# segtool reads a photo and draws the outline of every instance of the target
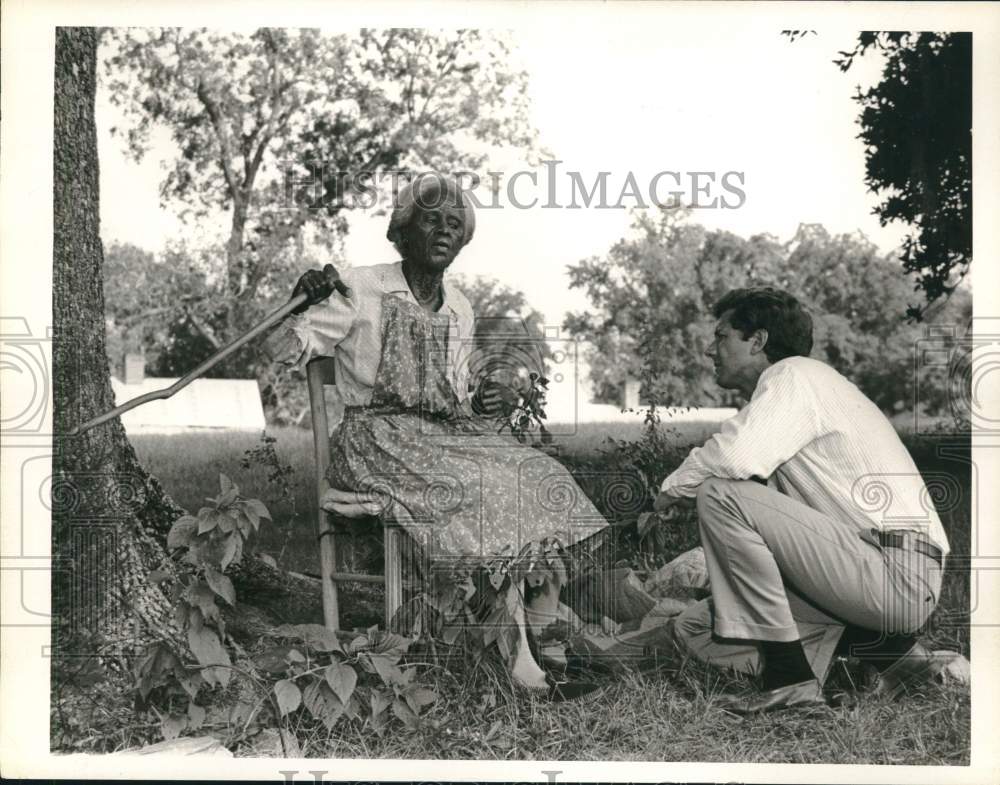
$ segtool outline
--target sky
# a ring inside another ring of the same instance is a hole
[[[881,69],[878,55],[867,56],[845,75],[831,62],[839,50],[853,48],[854,38],[846,33],[811,35],[791,43],[776,30],[705,29],[702,34],[658,24],[572,27],[570,22],[558,37],[548,27],[513,31],[519,61],[529,73],[533,118],[544,146],[561,162],[556,169],[557,204],[571,201],[568,171],[577,171],[588,189],[601,171],[608,171],[608,197],[614,203],[630,171],[643,190],[658,171],[680,171],[685,190],[690,191],[690,172],[717,172],[707,198],[723,196],[738,209],[699,209],[689,219],[745,236],[767,231],[783,241],[791,238],[800,223],[821,223],[834,233],[861,231],[886,252],[899,245],[905,226],[880,227],[871,210],[878,200],[864,186],[864,157],[856,123],[859,107],[852,99],[857,85],[874,85]],[[451,268],[469,275],[485,275],[523,291],[552,327],[560,325],[565,312],[589,308],[584,293],[568,289],[567,266],[604,253],[619,239],[630,234],[631,215],[627,209],[516,209],[504,199],[504,208],[478,211],[476,236]],[[187,230],[157,201],[162,159],[171,153],[165,135],[154,135],[157,146],[139,165],[124,157],[122,141],[108,134],[117,111],[99,94],[98,111],[102,230],[104,242],[127,241],[155,252]],[[344,248],[350,264],[362,265],[394,260],[396,254],[385,239],[386,217],[355,213]],[[535,189],[523,177],[515,193],[522,203],[538,195],[544,205],[548,180],[543,169]],[[718,179],[726,172],[742,173],[743,201],[735,192],[721,190]],[[496,164],[507,173],[520,166],[516,155],[498,153]],[[669,190],[670,179],[661,182],[661,194]]]

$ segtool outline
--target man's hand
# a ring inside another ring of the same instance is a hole
[[[292,294],[292,299],[301,294],[307,294],[308,300],[291,312],[295,314],[302,313],[312,306],[328,298],[335,289],[345,297],[350,297],[351,289],[342,281],[336,268],[331,264],[326,264],[322,271],[313,269],[303,274],[297,282]]]
[[[358,518],[376,516],[380,515],[387,506],[386,498],[377,494],[361,492],[343,491],[336,489],[328,489],[324,494],[321,501],[321,507],[325,510],[349,518]]]
[[[655,499],[653,508],[658,517],[660,522],[671,522],[676,520],[682,516],[686,510],[690,509],[693,500],[688,498],[675,496],[660,492]]]

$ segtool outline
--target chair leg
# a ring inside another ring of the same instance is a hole
[[[339,629],[339,595],[337,583],[333,576],[336,569],[336,552],[333,529],[330,523],[328,513],[321,509],[318,516],[321,520],[320,529],[320,553],[324,623],[327,628],[333,630]]]
[[[384,561],[385,579],[386,627],[388,629],[392,619],[403,603],[402,584],[402,555],[401,551],[403,532],[396,526],[385,526],[384,533]]]

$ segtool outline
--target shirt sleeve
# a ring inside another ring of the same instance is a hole
[[[266,351],[276,361],[302,368],[310,360],[316,357],[332,356],[336,347],[350,332],[354,324],[358,308],[352,297],[347,298],[335,291],[326,301],[313,306],[303,313],[288,317],[279,329],[266,341]]]
[[[712,436],[702,447],[693,449],[679,467],[662,481],[661,492],[674,497],[694,497],[703,481],[711,477],[741,480],[756,477],[766,478],[809,443],[826,432],[817,414],[809,385],[793,367],[785,365],[765,371],[751,400],[739,413],[724,423],[720,432]]]

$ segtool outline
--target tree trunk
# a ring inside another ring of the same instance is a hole
[[[147,579],[149,571],[168,562],[162,542],[170,525],[182,512],[140,465],[118,418],[76,437],[62,436],[76,425],[115,406],[106,351],[102,278],[103,252],[99,234],[99,185],[94,110],[97,31],[92,28],[58,28],[56,32],[54,102],[53,418],[54,446],[52,496],[54,641],[79,654],[81,646],[99,646],[102,653],[127,655],[141,649],[157,636],[176,634],[167,596]]]
[[[151,569],[171,568],[164,541],[171,524],[184,513],[139,463],[119,418],[76,436],[65,436],[73,427],[115,406],[106,352],[103,289],[103,251],[99,234],[99,184],[94,111],[97,32],[94,28],[60,28],[56,31],[54,110],[53,421],[54,445],[52,495],[53,541],[53,642],[64,653],[101,653],[107,656],[135,654],[160,637],[178,640],[180,632],[172,618],[172,605],[160,587],[148,581]],[[294,602],[301,612],[319,620],[317,587],[284,576],[258,560],[246,558],[236,581],[247,589],[240,599],[263,598],[273,602]]]

